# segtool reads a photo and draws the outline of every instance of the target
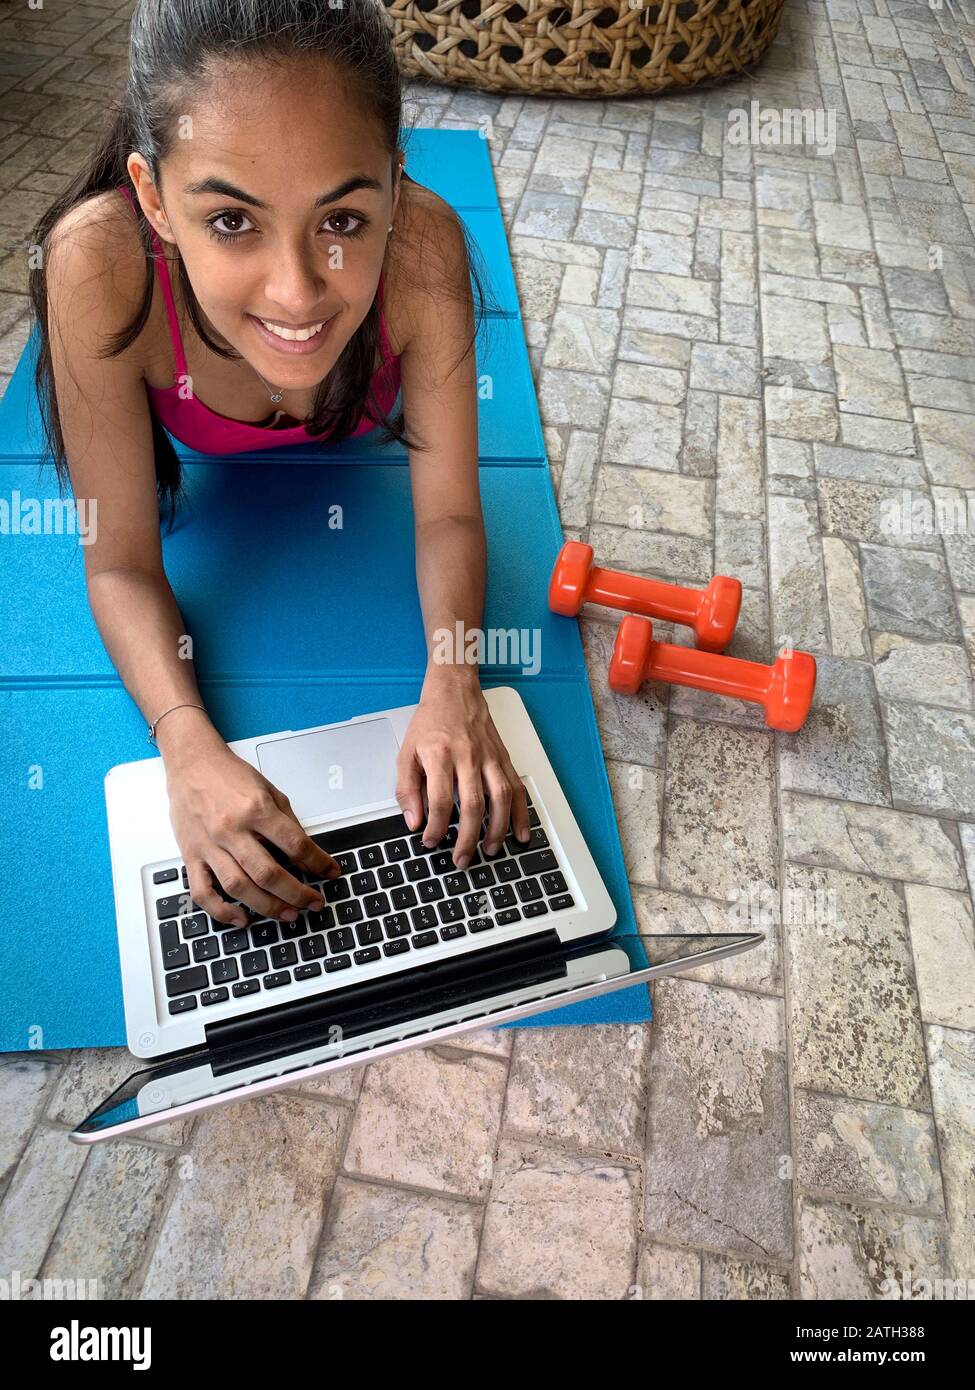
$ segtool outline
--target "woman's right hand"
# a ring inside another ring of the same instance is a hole
[[[319,910],[323,905],[321,894],[286,871],[262,841],[277,847],[292,864],[323,879],[339,877],[342,869],[333,858],[315,844],[296,819],[288,798],[245,760],[236,755],[222,739],[214,738],[165,760],[171,823],[187,869],[191,898],[215,920],[229,924],[248,925],[240,903],[267,917],[293,921],[302,909]],[[229,897],[238,901],[226,902],[214,886],[214,878]]]

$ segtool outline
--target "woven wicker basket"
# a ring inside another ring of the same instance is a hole
[[[585,98],[652,94],[747,72],[765,55],[778,29],[785,0],[666,0],[638,9],[623,0],[604,0],[587,6],[582,0],[525,0],[523,5],[510,0],[382,0],[391,20],[400,68],[411,77],[484,90],[527,93],[546,93]]]

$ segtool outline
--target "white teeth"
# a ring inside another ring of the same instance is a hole
[[[303,342],[308,340],[321,331],[327,321],[322,322],[310,328],[294,330],[271,324],[263,320],[259,320],[266,329],[276,335],[286,340]]]

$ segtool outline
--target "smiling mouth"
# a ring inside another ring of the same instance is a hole
[[[282,325],[273,323],[255,315],[254,318],[269,332],[287,341],[305,342],[318,335],[330,321],[328,318],[310,326],[299,328],[289,328]]]

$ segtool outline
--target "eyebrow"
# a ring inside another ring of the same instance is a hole
[[[219,194],[251,205],[260,209],[268,209],[268,204],[221,178],[212,176],[185,186],[184,191],[190,194]],[[362,175],[353,175],[334,189],[321,195],[312,206],[316,209],[338,200],[359,189],[373,190],[380,193],[384,191],[381,182],[374,178]]]

